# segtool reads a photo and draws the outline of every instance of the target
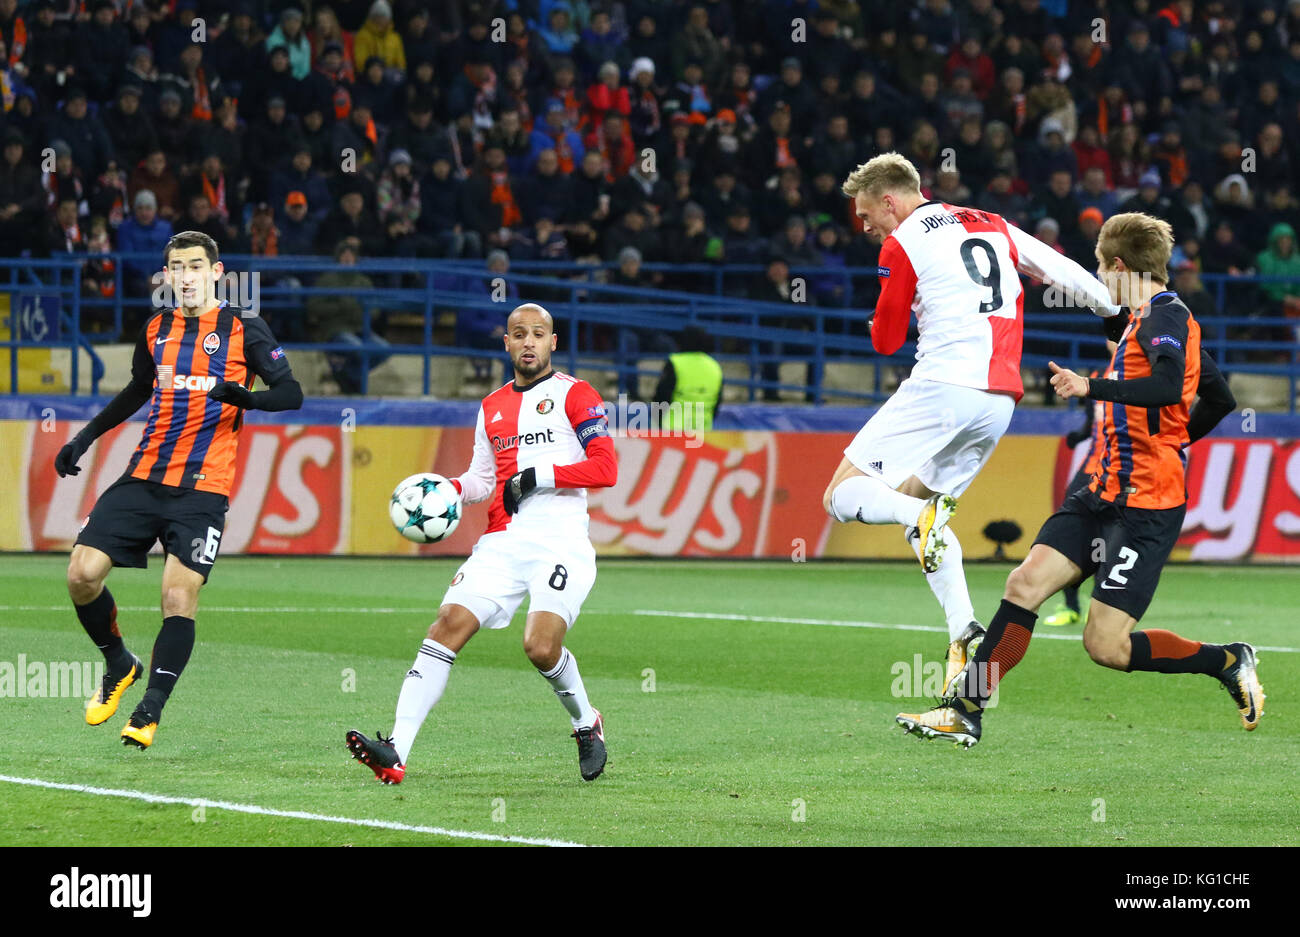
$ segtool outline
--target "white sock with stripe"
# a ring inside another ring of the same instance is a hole
[[[951,641],[956,640],[969,623],[976,619],[966,580],[962,560],[963,555],[957,536],[950,526],[943,529],[943,537],[946,544],[942,564],[936,572],[925,574],[927,582],[943,610]],[[918,529],[913,525],[905,528],[906,539],[920,558],[920,539]]]
[[[837,520],[844,522],[856,520],[869,524],[898,523],[904,525],[915,525],[925,504],[924,500],[906,495],[891,488],[881,479],[871,476],[851,476],[841,481],[832,492],[831,507]]]
[[[398,699],[393,735],[393,742],[402,764],[406,764],[409,752],[425,719],[442,694],[448,682],[451,667],[457,656],[455,652],[435,641],[428,639],[423,641],[415,662],[407,674]]]
[[[551,671],[538,671],[546,679],[569,714],[575,729],[593,726],[596,719],[596,714],[590,703],[575,659],[568,649],[564,647],[559,661]]]

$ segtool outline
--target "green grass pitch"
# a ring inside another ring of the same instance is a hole
[[[289,559],[223,557],[200,599],[198,645],[149,751],[126,749],[117,735],[143,690],[133,686],[118,714],[101,728],[84,725],[81,698],[5,698],[0,772],[0,839],[2,844],[268,844],[383,845],[550,840],[596,845],[868,844],[873,845],[1295,845],[1300,843],[1300,808],[1294,794],[1300,661],[1292,569],[1175,567],[1167,570],[1146,624],[1210,641],[1248,640],[1260,647],[1267,712],[1258,731],[1246,733],[1226,692],[1209,677],[1116,673],[1091,664],[1076,638],[1081,629],[1041,626],[1024,662],[1007,678],[979,745],[969,751],[904,735],[892,717],[928,703],[896,692],[926,692],[914,655],[937,663],[946,645],[937,606],[914,565],[606,561],[570,640],[592,700],[606,715],[610,763],[602,779],[582,783],[565,712],[522,654],[522,612],[510,629],[479,634],[460,655],[444,698],[423,727],[402,786],[382,786],[344,750],[345,730],[390,730],[400,684],[457,563],[443,560]],[[0,564],[0,663],[99,660],[67,604],[63,556],[6,556]],[[159,560],[150,571],[118,570],[110,579],[129,647],[146,659],[158,626]],[[971,564],[967,570],[978,612],[987,617],[996,606],[1008,566]],[[163,796],[165,802],[17,784],[15,778]],[[321,816],[388,823],[388,827],[327,821]],[[291,818],[247,810],[307,813]]]

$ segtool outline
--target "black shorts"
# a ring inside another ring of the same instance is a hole
[[[103,491],[75,542],[103,551],[112,559],[114,566],[147,568],[147,552],[159,541],[168,555],[174,555],[187,567],[207,579],[217,555],[228,506],[228,498],[221,494],[171,486],[125,476]]]
[[[1063,498],[1063,502],[1076,492],[1082,489],[1086,489],[1091,480],[1091,476],[1085,469],[1080,469],[1072,478],[1068,484]]]
[[[1085,488],[1069,495],[1058,510],[1042,526],[1035,541],[1057,550],[1084,570],[1081,580],[1094,575],[1093,599],[1126,612],[1139,620],[1151,603],[1162,570],[1181,532],[1186,506],[1164,509],[1146,509],[1117,506]]]

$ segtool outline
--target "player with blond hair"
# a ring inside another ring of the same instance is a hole
[[[904,344],[912,315],[916,316],[919,334],[913,371],[850,443],[824,494],[824,508],[838,521],[901,525],[945,614],[950,639],[945,694],[985,631],[975,617],[963,571],[961,546],[948,524],[960,497],[992,455],[1024,390],[1020,374],[1024,296],[1020,272],[1052,284],[1065,297],[1106,317],[1119,313],[1103,285],[1078,264],[990,212],[925,199],[916,168],[905,157],[893,152],[879,155],[852,172],[843,185],[867,236],[881,243],[878,273],[881,291],[869,332],[878,353],[892,355]]]

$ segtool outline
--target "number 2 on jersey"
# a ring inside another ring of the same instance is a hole
[[[994,248],[982,238],[969,238],[961,244],[960,252],[968,274],[975,283],[990,290],[990,298],[986,301],[981,301],[979,309],[980,314],[989,314],[1002,307],[1001,278],[1000,266]],[[986,256],[989,267],[988,276],[982,274],[974,257],[974,250],[978,246]]]

